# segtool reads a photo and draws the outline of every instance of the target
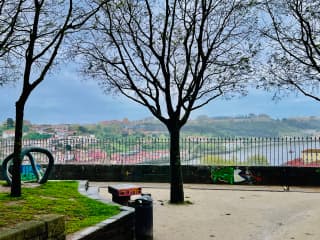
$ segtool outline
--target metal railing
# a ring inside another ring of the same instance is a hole
[[[320,167],[320,138],[310,137],[266,138],[204,138],[188,137],[180,140],[181,161],[183,165],[217,165],[226,166],[230,165],[235,166],[291,166]],[[144,164],[169,165],[169,138],[139,138],[101,139],[77,137],[63,139],[23,140],[23,147],[36,146],[48,149],[53,153],[55,159],[55,163],[62,164]],[[13,140],[0,139],[0,161],[13,152]]]

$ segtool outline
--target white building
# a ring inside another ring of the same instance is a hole
[[[2,138],[6,139],[9,138],[14,138],[15,136],[15,130],[4,130],[2,134]]]

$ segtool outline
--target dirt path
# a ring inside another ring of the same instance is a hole
[[[319,226],[320,218],[320,189],[316,188],[302,188],[292,187],[290,192],[283,192],[281,187],[230,186],[228,185],[185,185],[185,198],[193,204],[175,205],[168,204],[169,194],[169,184],[138,183],[143,187],[143,192],[147,193],[151,193],[154,201],[154,240],[212,240],[216,239],[223,240],[283,240],[287,239],[312,240],[316,240],[320,239],[320,230]],[[111,199],[111,196],[104,187],[106,183],[99,183],[103,195]]]

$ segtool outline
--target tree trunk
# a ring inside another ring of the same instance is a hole
[[[22,160],[21,158],[22,142],[23,128],[24,108],[24,104],[19,101],[17,102],[16,103],[16,118],[14,146],[13,165],[12,179],[11,190],[11,196],[14,197],[20,197],[21,195],[21,174],[20,169]]]
[[[179,144],[180,136],[180,128],[171,128],[169,129],[170,135],[170,181],[171,185],[170,200],[171,203],[182,203],[184,202],[183,181],[181,165],[180,154],[180,142]]]

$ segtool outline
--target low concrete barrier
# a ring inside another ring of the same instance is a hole
[[[121,207],[121,213],[102,222],[94,226],[89,227],[72,234],[68,235],[66,239],[69,240],[99,240],[103,239],[116,240],[134,240],[134,209],[127,207]]]
[[[38,220],[34,220],[20,223],[14,226],[14,228],[10,228],[2,229],[0,233],[0,240],[10,240],[14,239],[25,240],[37,240],[41,239],[52,240],[61,240],[65,239],[65,223],[64,216],[51,214],[52,215],[46,215],[40,216]]]
[[[38,220],[34,220],[20,223],[10,228],[2,229],[0,233],[0,240],[60,240],[99,240],[103,239],[116,240],[134,240],[134,208],[119,205],[121,211],[120,213],[101,222],[93,226],[88,227],[77,232],[66,236],[65,233],[65,223],[64,216],[54,214],[41,216]],[[80,181],[79,188],[80,193],[98,201],[108,204],[116,204],[102,198],[99,196],[97,187],[92,187],[86,188],[86,181]]]
[[[134,240],[134,209],[130,207],[122,206],[119,205],[121,212],[118,214],[99,223],[95,225],[81,230],[75,233],[68,235],[66,239],[69,240],[99,240],[103,239],[116,240]],[[98,201],[103,202],[107,204],[115,204],[99,196],[98,189],[97,187],[85,187],[88,186],[86,181],[81,181],[79,185],[79,191],[80,193]]]
[[[55,165],[49,179],[64,180],[87,180],[91,181],[144,182],[169,182],[169,174],[170,170],[169,166],[145,165],[82,165],[78,164],[70,165]],[[221,166],[218,168],[232,168],[234,173],[242,171],[244,178],[249,180],[250,178],[255,177],[256,181],[246,181],[240,182],[241,184],[249,182],[250,184],[273,185],[282,185],[287,182],[289,185],[306,186],[320,186],[320,168],[312,167],[253,167]],[[182,166],[183,177],[184,183],[213,183],[213,178],[212,176],[213,166]]]
[[[243,181],[238,182],[234,180],[233,184],[244,184],[246,183],[262,185],[283,185],[285,184],[301,186],[320,186],[320,168],[302,167],[248,167],[226,166],[215,167],[209,166],[182,166],[183,177],[184,183],[204,183],[208,184],[213,183],[213,171],[218,168],[232,168],[231,174],[236,178],[236,174],[240,172],[243,177]],[[169,182],[169,174],[170,170],[169,166],[141,165],[55,165],[50,179],[87,179],[91,181],[108,181],[141,182]],[[216,183],[224,183],[227,181],[218,181]]]

